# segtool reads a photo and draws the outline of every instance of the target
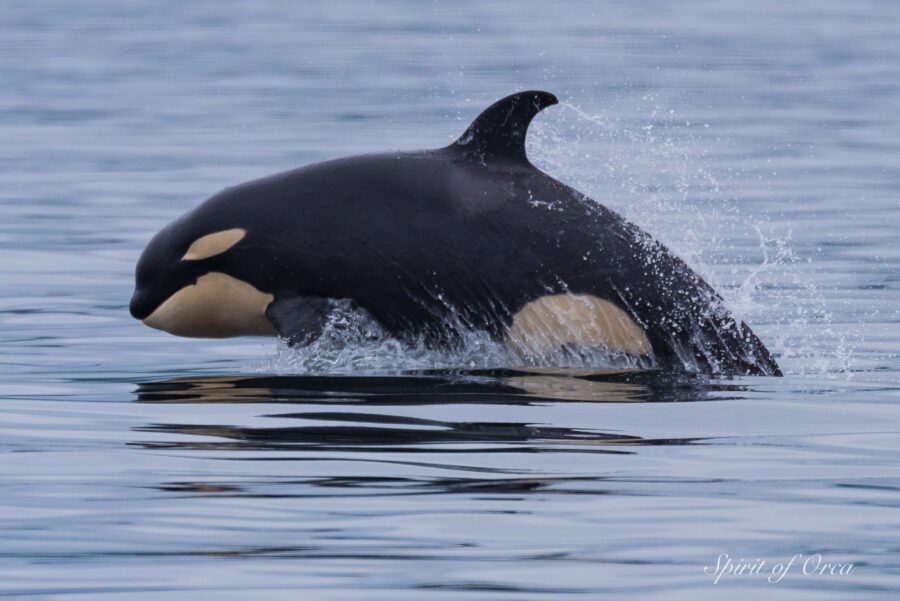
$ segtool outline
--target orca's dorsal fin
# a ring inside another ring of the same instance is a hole
[[[496,102],[483,111],[452,146],[463,152],[466,157],[485,162],[491,160],[502,160],[527,161],[525,149],[525,140],[528,127],[534,117],[543,109],[558,103],[558,99],[551,93],[540,91],[524,91],[506,97]]]

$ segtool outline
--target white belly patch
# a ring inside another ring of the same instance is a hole
[[[273,299],[273,295],[262,292],[248,283],[223,273],[211,272],[199,278],[195,284],[182,288],[167,299],[149,316],[143,320],[146,325],[180,336],[218,338],[253,335],[275,335],[274,327],[265,314],[266,309]]]
[[[527,304],[515,315],[507,333],[506,344],[519,354],[544,355],[567,345],[598,346],[610,351],[636,356],[645,356],[651,354],[651,346],[643,329],[624,311],[612,303],[591,295],[571,294],[557,294],[539,298]]]

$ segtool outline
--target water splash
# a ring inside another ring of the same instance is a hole
[[[770,349],[778,355],[786,373],[846,377],[852,376],[853,346],[846,337],[832,328],[832,316],[822,291],[817,285],[816,267],[811,258],[795,252],[791,228],[779,224],[766,212],[765,203],[740,197],[738,190],[747,175],[731,169],[714,169],[715,153],[734,152],[726,140],[709,134],[710,124],[684,120],[649,94],[631,114],[641,115],[628,121],[609,114],[590,114],[573,103],[563,103],[554,116],[535,123],[529,137],[528,155],[537,166],[624,216],[670,248],[721,293],[733,314],[758,329]]]
[[[436,369],[456,369],[479,370],[519,368],[558,368],[581,369],[612,368],[650,368],[651,363],[597,348],[567,346],[541,355],[517,352],[491,337],[489,333],[469,329],[460,324],[448,324],[454,331],[457,342],[448,348],[432,348],[422,340],[402,340],[390,335],[365,311],[354,307],[348,302],[341,302],[330,315],[321,336],[308,345],[301,347],[290,347],[283,341],[279,341],[274,355],[263,358],[251,367],[253,371],[271,373],[381,374]]]

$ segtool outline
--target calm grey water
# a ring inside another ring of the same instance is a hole
[[[894,599],[900,586],[900,327],[900,5],[892,2],[812,2],[474,3],[90,2],[31,2],[0,3],[0,512],[0,595],[47,599],[635,599]],[[653,232],[710,279],[777,354],[787,377],[704,380],[655,374],[493,369],[475,347],[455,356],[439,356],[392,344],[293,352],[266,340],[197,341],[176,338],[142,327],[127,314],[134,262],[151,235],[168,221],[224,186],[305,163],[351,153],[444,145],[488,102],[523,88],[547,88],[565,101],[538,117],[528,144],[534,162]],[[753,574],[710,576],[723,553],[767,565]],[[853,564],[850,574],[803,574],[803,562],[819,553],[823,563]],[[776,584],[766,577],[798,553],[803,555]]]

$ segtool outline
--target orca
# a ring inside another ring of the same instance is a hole
[[[367,154],[317,163],[224,189],[155,234],[138,262],[131,314],[151,327],[186,337],[278,335],[293,345],[305,345],[318,337],[340,302],[365,311],[391,335],[436,346],[456,344],[465,330],[481,330],[503,343],[526,364],[554,352],[578,353],[593,348],[631,360],[637,365],[715,374],[782,375],[778,365],[759,338],[726,308],[720,295],[682,260],[634,224],[530,164],[524,145],[530,122],[542,110],[558,102],[555,96],[543,91],[523,91],[499,100],[481,113],[455,143],[425,151]]]

